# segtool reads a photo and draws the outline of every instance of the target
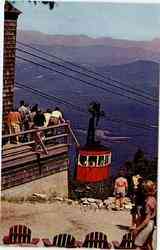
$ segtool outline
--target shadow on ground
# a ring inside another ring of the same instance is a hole
[[[130,227],[125,225],[116,225],[116,227],[117,227],[121,230],[129,230]]]

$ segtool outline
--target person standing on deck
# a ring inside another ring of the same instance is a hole
[[[30,129],[32,129],[34,125],[34,121],[33,120],[35,115],[37,114],[38,110],[38,104],[34,105],[33,107],[31,107],[30,111],[31,109],[30,116],[30,121],[29,125]]]
[[[28,104],[25,104],[26,109],[27,109],[24,115],[23,122],[23,130],[26,131],[30,129],[31,117],[31,113],[30,108]],[[23,137],[23,142],[28,142],[31,138],[30,134],[24,134]]]
[[[27,106],[26,108],[25,103],[22,99],[20,102],[20,107],[18,108],[18,112],[21,114],[22,122],[25,117],[25,115],[28,111]]]
[[[57,125],[66,121],[64,119],[62,113],[58,107],[57,106],[53,112],[52,112],[51,116],[51,120],[50,123],[52,120],[52,125]]]
[[[48,127],[49,123],[49,121],[51,117],[52,112],[51,109],[47,109],[46,112],[44,112],[45,119],[46,121],[44,125],[44,127]]]
[[[9,133],[11,134],[20,133],[21,131],[20,127],[22,122],[22,119],[20,113],[16,110],[14,109],[8,113],[7,120],[7,124],[9,129]],[[15,143],[17,143],[18,145],[19,141],[19,137],[17,134],[15,137]]]
[[[65,119],[64,121],[62,113],[58,107],[54,108],[56,109],[51,113],[51,115],[48,126],[51,126],[58,125],[65,122]],[[50,130],[52,131],[52,135],[55,135],[59,133],[60,131],[60,129],[58,129],[58,131],[55,129]],[[56,141],[55,139],[55,143],[57,143]]]
[[[126,178],[124,176],[124,172],[121,170],[120,169],[119,176],[120,177],[116,178],[114,188],[115,199],[115,203],[116,209],[123,209],[124,207],[124,199],[126,195],[128,188],[128,182]]]
[[[35,145],[35,150],[36,150],[38,146],[42,147],[43,150],[45,154],[48,154],[48,152],[43,142],[44,132],[38,129],[43,128],[46,121],[45,117],[41,110],[39,108],[38,111],[35,115],[33,119],[34,124],[33,128],[37,129],[37,130],[34,135]]]
[[[45,117],[41,110],[42,109],[38,109],[38,110],[33,119],[34,125],[34,127],[44,127],[44,125],[46,121]]]

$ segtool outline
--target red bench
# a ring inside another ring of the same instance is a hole
[[[128,233],[124,235],[120,244],[118,241],[114,241],[112,242],[115,249],[135,249],[134,240],[133,234],[132,233]]]
[[[76,241],[75,239],[72,235],[68,234],[60,234],[55,236],[54,235],[52,242],[48,239],[42,239],[44,246],[49,247],[57,247],[70,248],[74,248],[76,245]]]
[[[83,243],[82,247],[89,248],[94,248],[107,249],[111,249],[111,244],[108,242],[107,237],[104,233],[100,232],[92,232],[88,234],[87,234]]]
[[[27,227],[24,225],[16,225],[12,226],[9,230],[9,235],[3,237],[3,243],[6,244],[30,244],[34,245],[38,244],[39,240],[40,240],[39,238],[35,238],[31,239],[31,230]]]

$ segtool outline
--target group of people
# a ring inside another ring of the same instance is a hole
[[[132,225],[130,229],[134,237],[134,243],[137,250],[140,249],[153,250],[152,243],[152,237],[154,229],[156,222],[156,210],[157,206],[156,199],[156,186],[154,182],[150,180],[146,180],[138,174],[132,177],[133,182],[131,196],[131,200],[133,205],[131,210],[132,220]],[[124,172],[121,170],[118,177],[116,178],[114,187],[115,201],[115,205],[117,209],[123,209],[124,205],[125,196],[127,195],[128,187],[128,183],[127,178],[125,178]]]
[[[47,109],[46,112],[42,112],[42,110],[38,107],[38,103],[32,107],[31,107],[22,100],[20,103],[19,107],[16,109],[14,109],[8,113],[7,117],[6,122],[8,128],[9,134],[18,134],[21,132],[26,131],[30,129],[46,127],[59,124],[65,122],[61,110],[57,107],[52,111],[51,109]],[[14,138],[14,143],[18,144],[21,139],[21,142],[25,142],[29,141],[28,134],[24,134],[23,136],[16,135]]]

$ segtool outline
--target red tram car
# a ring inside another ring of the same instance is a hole
[[[86,146],[82,148],[80,148],[78,156],[78,160],[76,172],[76,180],[80,182],[87,183],[93,183],[103,181],[108,179],[110,174],[111,160],[111,151],[107,148],[99,145],[97,145],[92,146]]]
[[[77,162],[75,168],[75,179],[79,184],[90,185],[98,186],[98,183],[106,182],[107,179],[108,181],[110,176],[111,160],[111,150],[108,148],[100,144],[100,142],[96,141],[95,137],[95,132],[100,116],[104,116],[104,112],[100,110],[100,104],[94,102],[90,104],[89,111],[91,113],[91,117],[89,121],[89,122],[86,145],[84,147],[80,147],[78,150]]]

